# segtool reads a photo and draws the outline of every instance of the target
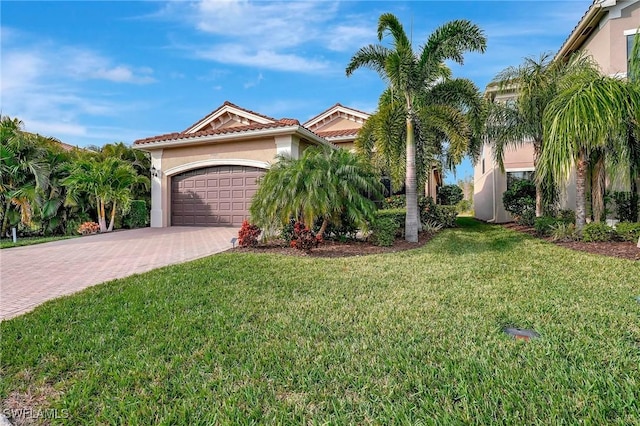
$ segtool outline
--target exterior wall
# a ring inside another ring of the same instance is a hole
[[[521,145],[516,148],[509,148],[505,150],[504,157],[504,162],[505,170],[515,169],[530,168],[534,168],[534,149],[532,143],[526,143],[528,144]]]
[[[600,66],[603,73],[608,75],[619,74],[625,75],[627,70],[627,49],[625,31],[632,30],[636,30],[640,25],[640,2],[636,2],[632,4],[621,2],[610,9],[608,17],[604,18],[600,28],[596,29],[583,45],[582,49],[592,56]]]
[[[353,152],[355,152],[355,145],[354,141],[346,141],[344,142],[334,142],[335,145],[339,148],[340,148]]]
[[[355,129],[359,129],[362,127],[362,123],[358,123],[341,117],[338,117],[333,120],[319,127],[314,129],[314,131],[327,131],[336,130]]]
[[[266,162],[273,162],[276,152],[276,146],[274,138],[266,138],[268,139],[253,140],[228,143],[220,143],[183,147],[171,149],[165,147],[162,157],[162,170],[168,170],[175,167],[194,162],[212,159],[243,159]]]

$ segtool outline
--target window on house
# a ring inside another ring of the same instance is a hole
[[[517,172],[506,172],[507,180],[507,190],[512,186],[514,182],[522,180],[534,181],[534,171],[519,171]]]
[[[633,46],[636,35],[637,34],[631,34],[626,36],[627,40],[627,59],[628,63],[627,70],[627,75],[630,79],[636,76],[631,76],[631,63]]]

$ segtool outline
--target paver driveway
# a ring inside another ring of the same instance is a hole
[[[231,248],[230,238],[237,236],[237,228],[170,227],[166,228],[147,228],[123,231],[23,247],[0,250],[0,319],[7,319],[29,311],[45,301],[73,293],[93,285],[168,265],[196,259]]]

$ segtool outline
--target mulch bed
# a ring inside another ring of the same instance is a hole
[[[534,228],[520,225],[513,223],[502,224],[506,228],[531,235],[543,239],[559,246],[579,251],[619,258],[634,260],[640,260],[640,250],[634,242],[584,242],[580,241],[564,242],[554,241],[548,237],[542,238],[537,236]]]
[[[286,246],[284,242],[280,241],[271,242],[254,248],[248,247],[244,248],[240,247],[230,250],[235,252],[256,253],[282,254],[286,255],[319,258],[333,258],[357,256],[390,253],[413,249],[421,247],[429,241],[434,235],[424,232],[419,234],[419,241],[416,243],[410,243],[400,238],[396,239],[393,246],[389,247],[381,247],[369,242],[360,240],[343,242],[327,240],[308,253],[297,249]]]

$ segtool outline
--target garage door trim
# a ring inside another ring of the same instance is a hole
[[[265,169],[269,169],[271,163],[254,160],[238,159],[210,159],[208,160],[203,160],[189,163],[174,167],[163,172],[168,177],[169,177],[196,169],[218,166],[245,166]]]

